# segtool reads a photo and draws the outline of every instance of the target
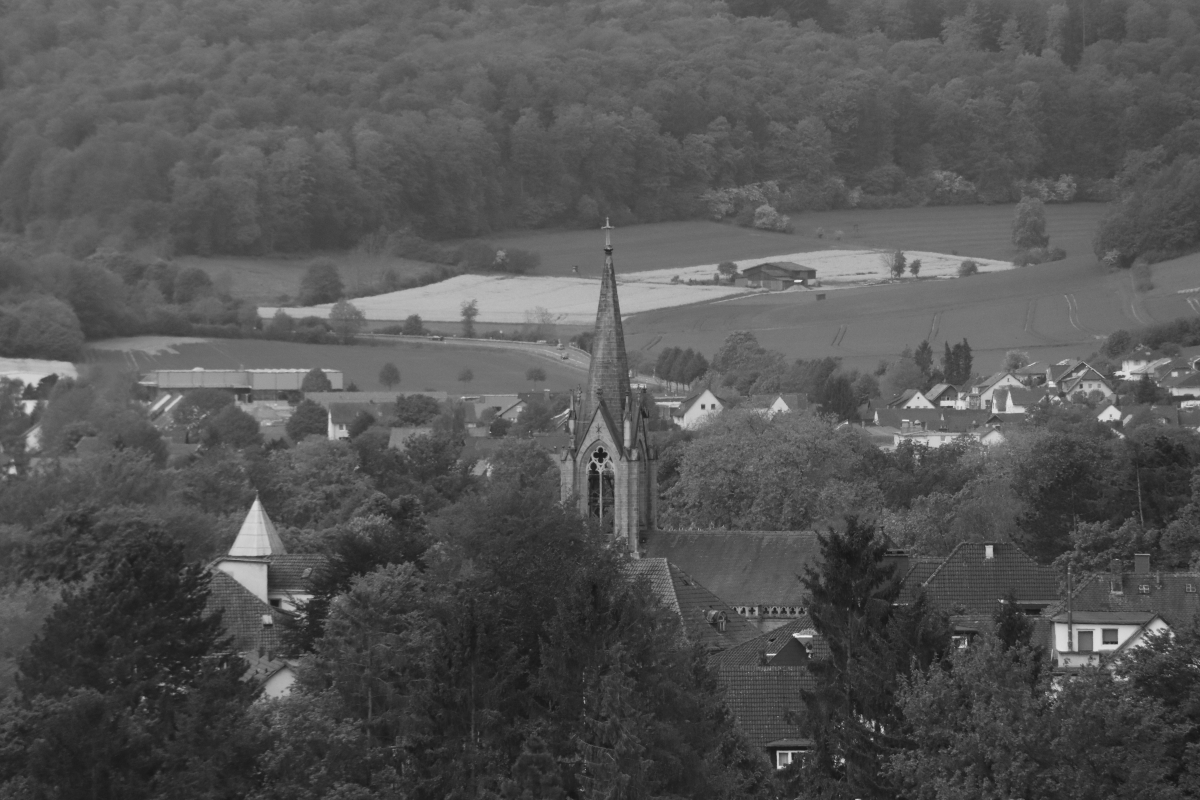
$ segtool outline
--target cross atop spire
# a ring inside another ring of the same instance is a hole
[[[601,277],[600,293],[593,339],[592,354],[586,391],[581,399],[578,433],[582,437],[598,406],[603,403],[614,421],[620,421],[630,400],[628,367],[612,252],[611,233],[614,228],[608,218],[602,229],[605,233],[605,259]]]

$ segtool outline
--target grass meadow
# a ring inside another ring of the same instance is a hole
[[[544,354],[431,341],[399,341],[348,345],[314,345],[276,341],[216,339],[178,344],[149,353],[139,350],[137,339],[132,339],[124,350],[88,350],[91,361],[122,363],[143,372],[154,369],[231,368],[326,368],[343,370],[347,384],[353,381],[361,391],[384,390],[377,378],[384,363],[395,363],[402,376],[396,391],[442,390],[454,395],[518,392],[543,389],[566,390],[586,382],[586,372],[575,362],[564,362]],[[542,367],[547,381],[535,383],[524,378],[530,367]],[[470,382],[459,381],[459,374],[466,368],[474,374]]]

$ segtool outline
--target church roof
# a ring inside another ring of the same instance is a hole
[[[807,606],[807,593],[800,581],[807,565],[817,566],[820,551],[817,533],[810,531],[652,531],[647,534],[645,556],[649,558],[665,558],[682,569],[730,605]]]
[[[585,425],[590,423],[598,406],[603,402],[612,420],[620,420],[631,397],[628,362],[618,298],[611,243],[607,238],[607,233],[611,228],[606,224],[605,260],[601,280],[601,288],[594,331],[587,385],[582,398],[578,421]]]
[[[257,496],[229,552],[230,557],[257,557],[286,554],[286,550],[273,524]]]
[[[670,610],[680,617],[687,641],[701,644],[710,650],[725,650],[757,637],[760,633],[749,621],[731,609],[710,591],[678,567],[661,558],[650,558],[629,561],[629,571],[633,576],[646,579],[654,592]],[[725,614],[724,630],[720,629],[715,622],[715,614]]]

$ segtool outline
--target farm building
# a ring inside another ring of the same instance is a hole
[[[146,373],[139,382],[139,385],[155,390],[156,394],[178,392],[202,388],[230,389],[240,400],[247,401],[255,399],[278,399],[281,394],[288,392],[298,392],[305,377],[312,369],[213,369],[195,368],[190,370],[156,370]],[[339,370],[322,369],[334,389],[341,390],[344,384],[343,372]]]
[[[796,284],[807,286],[816,281],[816,269],[789,262],[767,262],[745,268],[735,281],[735,285],[756,288],[763,288],[777,290],[786,289]]]

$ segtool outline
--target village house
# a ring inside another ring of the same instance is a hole
[[[925,395],[916,389],[907,389],[895,397],[886,404],[887,408],[912,409],[916,408],[927,409],[937,408],[939,404],[933,402]]]
[[[961,410],[945,408],[933,409],[889,409],[875,409],[868,432],[883,434],[877,438],[880,443],[888,447],[887,437],[891,436],[890,447],[897,447],[904,441],[923,444],[930,447],[939,447],[962,439],[990,445],[1003,440],[997,430],[1004,425],[1023,420],[1024,414],[1002,414],[984,410]]]
[[[1046,390],[1037,388],[1005,388],[993,392],[992,407],[996,413],[1015,414],[1027,414],[1036,408],[1048,406],[1052,397]]]
[[[959,390],[953,385],[942,383],[934,386],[924,395],[931,407],[940,408],[956,408],[959,397]]]
[[[999,372],[986,378],[968,389],[965,400],[965,409],[970,410],[992,410],[996,391],[1008,389],[1024,389],[1025,387],[1019,379],[1011,372]]]
[[[1084,364],[1082,369],[1078,369],[1069,375],[1060,379],[1057,384],[1058,395],[1067,399],[1074,399],[1078,394],[1086,398],[1092,398],[1098,394],[1104,399],[1109,399],[1117,396],[1108,380],[1095,369]]]
[[[695,430],[704,424],[708,419],[726,409],[734,406],[741,402],[742,398],[735,393],[704,388],[681,402],[677,408],[672,411],[672,416],[675,422],[682,428],[686,430]]]
[[[1166,573],[1152,570],[1150,554],[1136,554],[1131,573],[1121,560],[1113,560],[1108,570],[1083,577],[1068,598],[1056,604],[1051,614],[1054,625],[1053,656],[1057,669],[1068,672],[1088,666],[1103,665],[1116,654],[1140,645],[1150,633],[1191,625],[1200,607],[1200,573],[1191,571]]]

